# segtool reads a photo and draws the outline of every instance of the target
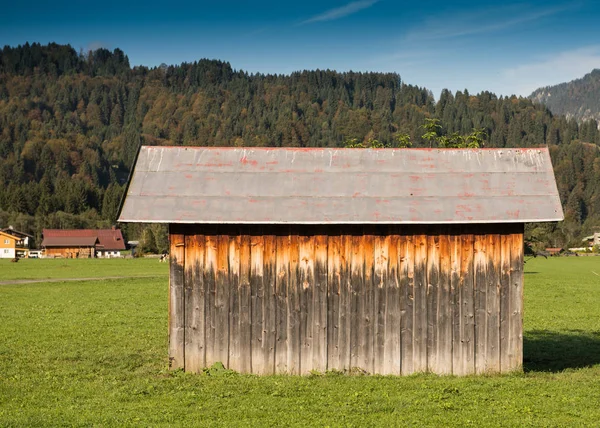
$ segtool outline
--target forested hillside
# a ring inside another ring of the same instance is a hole
[[[430,91],[403,82],[398,74],[338,72],[315,70],[283,75],[250,74],[235,70],[226,62],[208,60],[156,68],[130,67],[127,56],[120,50],[101,49],[85,54],[77,53],[71,46],[28,44],[18,47],[5,47],[0,53],[0,225],[12,224],[17,228],[39,235],[43,227],[86,227],[107,226],[115,222],[118,206],[131,164],[140,144],[228,146],[257,146],[342,147],[349,141],[377,141],[388,146],[396,145],[401,136],[410,135],[413,147],[428,146],[422,126],[427,118],[439,118],[443,135],[466,134],[482,127],[488,136],[485,145],[491,147],[524,147],[549,145],[567,218],[563,224],[530,228],[528,233],[540,240],[540,245],[563,245],[577,242],[581,235],[600,223],[600,136],[595,120],[581,124],[553,114],[545,107],[524,98],[502,98],[488,92],[472,95],[467,92],[443,92],[436,103]],[[144,231],[148,239],[159,238],[159,247],[164,228],[154,226]],[[138,225],[124,228],[130,240],[143,232]]]
[[[538,89],[531,94],[529,98],[535,101],[540,102],[547,106],[554,114],[564,115],[569,118],[574,118],[580,122],[592,119],[600,121],[600,69],[595,69],[590,73],[579,79],[553,86],[549,86]]]

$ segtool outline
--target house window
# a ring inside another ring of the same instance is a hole
[[[9,239],[5,239],[4,242],[4,244],[10,244],[10,240]]]
[[[8,254],[9,252],[9,250],[8,249],[4,249],[4,254]]]

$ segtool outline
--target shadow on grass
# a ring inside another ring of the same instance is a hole
[[[558,372],[567,369],[574,369],[592,366],[600,363],[600,331],[596,332],[577,330],[569,330],[561,333],[545,330],[532,330],[524,333],[524,370],[528,372],[533,371]]]

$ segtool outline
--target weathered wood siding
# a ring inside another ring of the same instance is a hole
[[[170,366],[196,372],[218,361],[236,371],[260,374],[283,373],[304,374],[312,371],[360,369],[370,373],[403,374],[428,371],[443,374],[465,375],[473,373],[504,372],[519,369],[522,363],[523,224],[496,224],[492,225],[395,226],[294,226],[170,225],[171,263],[169,316]]]
[[[47,258],[89,258],[94,257],[94,247],[51,247],[45,249],[44,256]]]

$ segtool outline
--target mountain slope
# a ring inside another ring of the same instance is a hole
[[[592,72],[579,79],[557,85],[540,88],[533,92],[529,97],[531,100],[539,102],[545,105],[555,114],[563,115],[569,118],[573,118],[580,122],[593,119],[600,123],[600,69],[594,69]]]

